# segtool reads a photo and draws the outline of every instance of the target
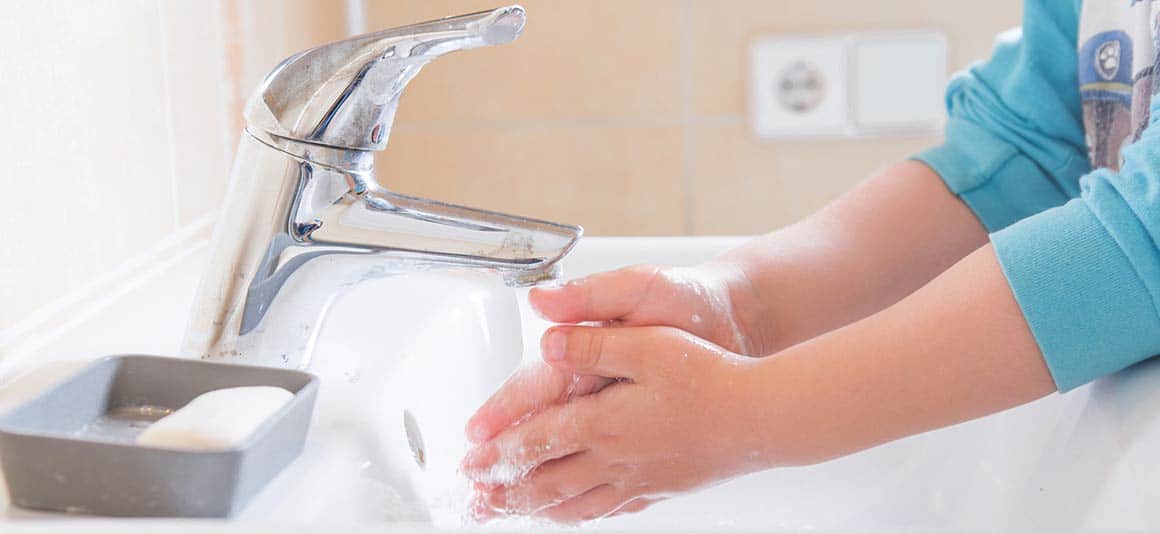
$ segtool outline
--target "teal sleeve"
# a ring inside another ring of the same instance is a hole
[[[1151,122],[1139,141],[1122,150],[1123,161],[1119,173],[1104,169],[1091,171],[1086,154],[1076,55],[1079,7],[1077,0],[1026,0],[1023,29],[1000,36],[993,58],[955,77],[947,91],[948,119],[945,144],[915,156],[934,169],[990,230],[997,257],[1059,390],[1065,391],[1160,353],[1160,142],[1160,106],[1152,102]]]
[[[996,231],[1030,215],[1060,205],[1079,194],[1078,178],[1090,170],[1086,152],[1081,101],[1078,88],[1076,46],[1080,8],[1078,0],[1025,0],[1023,28],[999,35],[992,58],[955,76],[947,90],[948,119],[944,144],[914,156],[938,172],[951,191],[967,203],[988,230]]]
[[[1082,178],[1080,198],[1017,223],[991,236],[994,247],[1016,298],[1044,356],[1058,388],[1065,391],[1160,353],[1160,236],[1160,117],[1160,109],[1155,98],[1151,106],[1151,120],[1140,140],[1122,150],[1123,163],[1118,173],[1102,168]]]

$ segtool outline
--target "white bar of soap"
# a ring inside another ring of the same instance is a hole
[[[136,443],[140,445],[189,450],[225,450],[240,445],[271,416],[292,399],[294,395],[283,388],[267,386],[253,386],[218,389],[200,395],[181,408],[151,424],[138,436]]]

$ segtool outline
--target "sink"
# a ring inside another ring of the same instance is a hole
[[[1051,532],[1061,529],[1140,529],[1159,524],[1160,476],[1154,453],[1160,442],[1160,363],[1146,362],[1125,373],[988,418],[905,439],[818,466],[774,470],[742,477],[701,492],[661,502],[642,513],[603,520],[587,527],[621,530],[708,529],[724,528],[859,531],[995,529],[1010,528]],[[548,325],[528,310],[525,290],[513,290],[488,277],[466,272],[427,272],[363,281],[334,302],[319,335],[311,370],[323,378],[315,420],[303,455],[277,477],[235,521],[244,525],[314,526],[404,524],[409,526],[460,526],[459,508],[467,496],[466,483],[454,475],[454,465],[466,446],[461,430],[464,418],[522,361],[538,360],[538,337]],[[36,360],[4,361],[4,368],[33,372],[16,381],[14,372],[0,373],[0,408],[50,382],[41,371],[60,373],[73,362],[115,352],[176,353],[195,281],[206,258],[191,258],[37,351]],[[588,238],[564,262],[566,278],[637,263],[694,264],[738,244],[743,238]],[[80,519],[9,508],[0,488],[1,528],[50,524],[65,529]],[[422,435],[424,463],[420,468],[403,426],[403,411],[411,412]],[[507,521],[498,526],[522,529],[528,522]]]
[[[317,340],[310,370],[322,379],[316,419],[302,459],[271,484],[237,520],[258,522],[270,517],[309,524],[324,520],[355,523],[420,522],[448,528],[465,525],[463,513],[470,493],[466,482],[455,471],[468,445],[462,433],[463,422],[520,364],[539,359],[539,336],[549,325],[527,307],[526,289],[511,289],[494,276],[466,271],[409,273],[364,281],[332,303]],[[687,264],[715,255],[739,240],[657,239],[667,247],[649,247],[649,254],[640,255],[636,239],[604,239],[574,252],[564,266],[566,276],[577,276],[639,262]],[[404,410],[414,415],[424,443],[425,466],[417,465],[403,426]],[[506,526],[519,527],[527,523],[516,520]]]
[[[315,420],[303,459],[270,486],[238,520],[277,518],[306,523],[337,520],[358,523],[413,521],[458,526],[469,495],[468,483],[456,474],[458,462],[467,449],[462,424],[520,363],[522,355],[520,319],[516,293],[495,276],[469,271],[410,273],[365,281],[334,301],[320,330],[310,370],[322,379]],[[423,447],[413,451],[404,423],[405,411],[414,421],[412,428]]]

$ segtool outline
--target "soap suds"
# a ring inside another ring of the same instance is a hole
[[[475,477],[478,482],[490,485],[510,485],[523,478],[531,471],[531,466],[520,466],[508,460],[502,459],[494,464],[488,471],[481,476]]]
[[[712,278],[696,268],[682,267],[675,267],[661,270],[659,274],[673,287],[682,287],[694,296],[696,301],[709,307],[712,317],[719,318],[729,339],[719,341],[732,341],[732,348],[741,354],[752,355],[752,348],[747,338],[743,335],[735,317],[733,305],[727,288],[723,282]],[[694,312],[690,319],[693,324],[702,324],[705,319],[701,314]]]

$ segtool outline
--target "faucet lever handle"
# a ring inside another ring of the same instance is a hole
[[[386,147],[401,91],[428,61],[449,52],[512,42],[522,33],[526,18],[525,10],[517,4],[488,11],[430,21],[368,34],[306,50],[285,60],[269,74],[247,104],[246,117],[252,133],[278,144],[286,140],[357,150],[381,150]]]

